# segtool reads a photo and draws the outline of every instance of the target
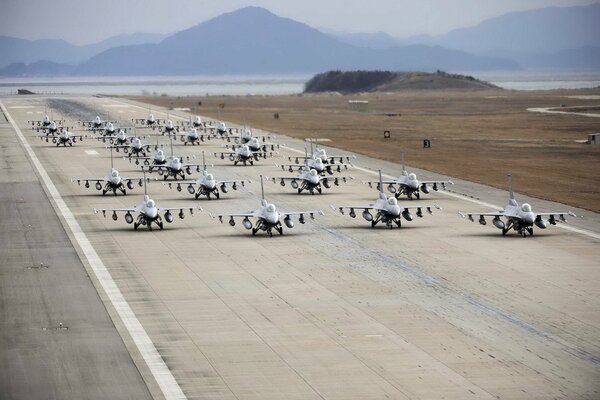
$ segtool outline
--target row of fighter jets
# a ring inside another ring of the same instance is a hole
[[[267,157],[267,148],[273,150],[280,145],[265,142],[271,137],[254,138],[250,129],[245,129],[239,134],[235,134],[221,122],[212,127],[197,116],[186,125],[176,125],[169,119],[164,120],[156,119],[151,113],[147,118],[131,120],[140,127],[146,127],[171,137],[171,156],[167,158],[158,144],[158,135],[154,155],[148,156],[150,145],[141,143],[141,137],[129,137],[126,132],[127,128],[116,127],[116,121],[104,121],[98,116],[92,121],[76,121],[88,130],[101,134],[95,138],[111,144],[111,169],[108,176],[101,178],[73,178],[80,184],[90,187],[90,182],[95,182],[95,186],[104,196],[108,192],[125,194],[135,187],[134,181],[145,188],[144,200],[135,207],[123,208],[93,209],[97,213],[111,213],[113,220],[118,220],[118,213],[125,212],[125,221],[137,228],[144,226],[151,230],[153,224],[163,230],[163,219],[169,223],[174,222],[173,212],[179,210],[179,218],[184,218],[184,209],[189,209],[190,214],[202,207],[160,207],[148,196],[146,184],[152,180],[145,175],[157,171],[166,182],[170,177],[177,182],[168,181],[164,184],[181,192],[184,186],[197,199],[202,196],[219,199],[221,193],[227,193],[229,186],[234,190],[253,181],[247,180],[218,180],[209,172],[202,152],[203,164],[182,163],[183,157],[173,157],[173,141],[180,133],[181,141],[185,144],[217,138],[235,142],[225,146],[232,151],[217,152],[213,155],[222,159],[227,156],[236,165],[240,163],[253,165],[253,161]],[[282,176],[260,177],[262,200],[259,208],[249,212],[210,214],[222,222],[227,218],[230,226],[235,226],[235,218],[242,218],[242,225],[254,234],[262,230],[272,237],[274,231],[283,234],[283,225],[291,229],[294,225],[292,218],[297,216],[300,223],[305,224],[305,216],[325,215],[321,210],[314,210],[291,212],[280,212],[275,205],[265,200],[263,181],[279,182],[284,187],[287,181],[300,194],[305,191],[312,194],[353,179],[351,176],[333,175],[350,166],[350,156],[339,156],[329,157],[324,149],[318,147],[313,151],[311,142],[311,154],[288,158],[291,163],[278,165],[281,169],[299,173],[294,176]],[[332,209],[355,218],[357,210],[361,212],[362,217],[374,227],[381,222],[390,228],[401,227],[402,220],[413,221],[412,209],[418,217],[423,217],[423,209],[431,214],[433,208],[441,209],[437,205],[421,204],[399,205],[398,198],[403,195],[410,199],[420,199],[420,194],[445,188],[453,183],[449,181],[419,181],[415,173],[408,173],[402,157],[402,173],[397,179],[383,180],[379,170],[379,180],[363,182],[371,187],[376,186],[380,194],[374,202],[362,205],[331,205]],[[533,235],[533,226],[544,229],[550,224],[555,225],[558,221],[565,222],[565,215],[574,215],[571,211],[540,213],[534,213],[530,205],[525,203],[519,206],[512,191],[512,179],[509,174],[509,201],[505,209],[494,212],[458,213],[473,222],[476,215],[480,224],[486,225],[485,217],[492,217],[492,223],[506,235],[510,230],[514,230],[524,237]],[[33,129],[44,132],[47,142],[50,138],[57,146],[75,143],[78,137],[82,141],[83,135],[71,134],[64,126],[64,120],[53,121],[46,114],[41,121],[31,121]],[[123,178],[113,166],[112,149],[124,151],[129,160],[142,167],[143,176]],[[192,175],[192,168],[201,173],[199,178],[186,181],[186,175]],[[384,192],[384,186],[392,194],[388,197]]]

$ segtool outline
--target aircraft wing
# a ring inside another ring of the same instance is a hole
[[[438,185],[441,185],[443,189],[446,189],[446,185],[453,185],[454,183],[450,180],[426,180],[422,181],[419,181],[420,186],[425,185],[429,185],[433,187],[433,190],[437,191],[438,189]]]
[[[308,211],[304,211],[284,212],[280,212],[280,214],[287,217],[287,216],[291,216],[300,215],[302,219],[304,214],[308,214],[312,220],[313,219],[315,214],[321,215],[325,215],[323,211],[321,210],[310,210]]]
[[[246,212],[232,213],[209,214],[212,219],[218,218],[221,223],[223,223],[223,219],[224,217],[228,217],[230,218],[230,222],[229,222],[231,225],[234,217],[245,217],[249,218],[252,217],[256,217],[256,211],[250,211]],[[234,222],[233,222],[234,225],[236,223]]]
[[[196,206],[192,207],[157,207],[159,211],[159,212],[168,211],[175,211],[179,210],[179,217],[183,219],[182,215],[184,214],[183,211],[185,209],[189,209],[189,211],[190,215],[194,215],[194,210],[196,210],[203,211],[202,207]]]
[[[488,216],[493,217],[500,217],[505,216],[505,214],[503,210],[499,210],[501,211],[493,212],[479,212],[473,213],[471,212],[467,213],[459,211],[459,215],[464,218],[468,218],[470,221],[474,222],[474,220],[473,216],[479,216],[480,221],[484,220],[484,217]]]
[[[562,211],[558,212],[549,212],[535,213],[536,217],[541,216],[545,216],[549,217],[549,222],[553,225],[557,222],[566,222],[565,214],[566,215],[570,215],[568,216],[576,217],[577,215],[570,211]],[[556,220],[556,216],[558,216],[558,221]]]
[[[350,163],[350,160],[356,158],[356,156],[352,155],[347,155],[345,156],[329,156],[326,161],[331,164],[344,164],[345,162]]]
[[[94,208],[94,213],[98,214],[96,213],[102,212],[103,216],[106,217],[106,212],[112,212],[116,215],[117,212],[136,212],[139,210],[135,207],[130,207],[132,208],[104,208],[98,209]]]
[[[354,209],[365,210],[384,210],[384,208],[378,206],[374,203],[367,205],[358,205],[354,206],[346,205],[341,206],[339,205],[330,205],[331,209],[339,211],[341,214],[344,214],[344,209],[349,209],[351,213]],[[400,209],[404,211],[411,209],[418,209],[417,215],[419,215],[421,209],[426,209],[428,213],[432,214],[432,207],[441,211],[441,207],[437,205],[426,204],[414,205],[399,205]]]
[[[345,183],[349,180],[355,179],[351,176],[320,176],[320,180],[321,182],[325,181],[329,182],[333,182],[334,185],[338,186],[340,181],[341,181]]]
[[[282,170],[286,170],[287,169],[291,172],[293,172],[294,168],[300,168],[305,167],[305,164],[293,163],[291,164],[275,164],[276,167],[280,167]]]

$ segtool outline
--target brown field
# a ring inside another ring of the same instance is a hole
[[[600,208],[600,146],[574,142],[587,138],[587,133],[600,132],[600,119],[575,115],[553,115],[527,112],[528,107],[579,106],[597,110],[600,100],[568,98],[572,95],[600,95],[600,89],[580,91],[525,92],[500,90],[468,91],[414,91],[398,93],[376,93],[344,96],[333,94],[275,96],[140,97],[130,97],[136,100],[166,107],[189,107],[196,113],[301,138],[314,137],[331,139],[332,146],[391,161],[399,161],[400,150],[404,150],[407,164],[439,173],[501,188],[506,187],[506,173],[511,172],[515,178],[515,190],[536,197],[560,202],[598,212]],[[369,100],[368,110],[364,112],[349,110],[348,99]],[[423,139],[431,139],[432,147],[423,149]],[[391,130],[391,139],[383,139],[384,130]],[[272,115],[277,112],[280,117],[276,120]]]

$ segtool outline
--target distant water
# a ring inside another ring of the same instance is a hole
[[[0,94],[7,94],[14,93],[19,89],[27,89],[37,93],[92,94],[125,95],[160,95],[164,94],[172,96],[205,95],[276,95],[301,93],[304,89],[304,83],[310,79],[311,75],[255,75],[251,76],[189,76],[181,77],[175,76],[153,77],[71,77],[49,78],[0,78]]]
[[[568,73],[528,72],[497,72],[495,73],[483,72],[481,73],[465,73],[468,75],[472,75],[479,79],[490,82],[505,89],[522,90],[542,90],[565,89],[573,89],[596,88],[600,86],[600,72],[582,73]]]
[[[176,77],[172,76],[158,77],[84,77],[62,78],[0,78],[0,95],[14,93],[19,89],[27,89],[37,93],[69,94],[146,95],[160,95],[164,94],[172,96],[205,95],[277,95],[302,93],[304,84],[313,75],[250,75],[248,76],[196,76]],[[527,90],[574,89],[600,87],[600,73],[559,73],[505,72],[491,73],[487,72],[477,73],[467,72],[466,74],[495,84],[506,89]]]

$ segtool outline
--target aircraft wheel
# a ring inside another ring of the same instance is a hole
[[[506,236],[507,231],[506,228],[503,228],[502,231],[502,235],[505,236]]]
[[[420,193],[418,192],[416,193],[415,194],[416,199],[420,199]]]
[[[216,192],[214,193],[216,198],[219,199],[220,197],[220,193],[218,192]]]

